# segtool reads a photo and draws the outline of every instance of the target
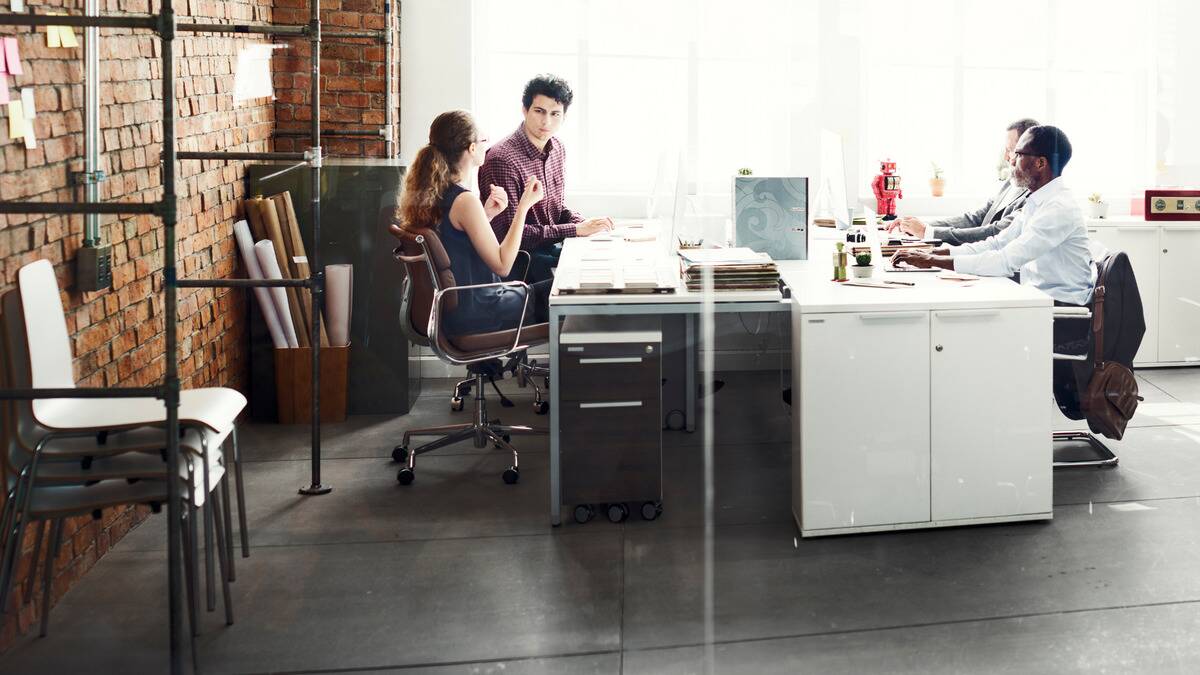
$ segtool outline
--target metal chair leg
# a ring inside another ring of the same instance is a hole
[[[198,546],[197,541],[198,535],[196,523],[197,512],[189,500],[185,505],[187,521],[185,543],[185,569],[190,621],[194,638],[199,635],[197,600],[199,593],[199,581],[197,571]],[[188,489],[192,489],[189,484]]]
[[[225,568],[228,582],[236,581],[236,576],[234,564],[234,553],[232,521],[232,510],[230,494],[228,471],[226,476],[221,483],[221,498],[223,507],[218,511],[222,516],[224,529],[227,540]]]
[[[242,462],[238,442],[237,428],[234,424],[231,433],[233,447],[234,467],[238,505],[238,513],[242,554],[243,559],[249,557],[249,537],[247,523],[245,495],[242,471]]]
[[[213,494],[209,493],[202,508],[203,514],[204,542],[205,576],[206,610],[210,612],[214,611],[216,607],[216,585],[214,560],[216,549],[214,545],[214,531]]]
[[[217,516],[223,516],[217,524],[215,530],[218,553],[217,557],[221,568],[221,579],[226,625],[234,624],[230,586],[230,579],[232,559],[231,552],[232,547],[229,511],[229,506],[226,500],[228,495],[226,490],[222,495],[214,495],[213,503],[218,512]]]
[[[1082,431],[1060,431],[1052,433],[1053,442],[1085,442],[1095,451],[1095,457],[1075,460],[1063,460],[1055,459],[1051,465],[1055,468],[1078,467],[1114,467],[1119,463],[1119,458],[1105,443],[1090,432]]]
[[[48,628],[54,564],[60,550],[64,518],[58,518],[54,523],[52,539],[47,544],[47,553],[44,571],[40,630],[39,637],[45,637],[48,632]]]

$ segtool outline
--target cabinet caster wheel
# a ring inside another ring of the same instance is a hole
[[[643,519],[649,521],[655,520],[662,512],[662,507],[661,502],[645,501],[641,507],[641,514]]]
[[[412,469],[407,467],[403,467],[398,471],[397,478],[398,482],[402,485],[409,485],[413,482],[415,475]]]
[[[574,510],[574,518],[577,523],[582,524],[586,523],[592,520],[595,514],[595,509],[590,505],[584,504],[582,505],[577,505]]]
[[[408,458],[408,450],[406,446],[402,445],[396,445],[391,454],[393,462],[400,463],[406,462]]]
[[[536,414],[541,415],[546,415],[549,411],[549,401],[535,401],[533,404],[533,409]]]
[[[622,523],[628,518],[629,510],[625,504],[621,503],[609,504],[607,510],[607,516],[611,523]]]
[[[516,466],[511,466],[503,472],[502,476],[504,483],[511,485],[516,484],[519,480],[519,470]]]
[[[450,399],[450,409],[453,411],[462,411],[464,408],[464,402],[461,397],[455,396]]]

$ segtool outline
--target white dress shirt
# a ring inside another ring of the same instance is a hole
[[[1029,195],[1023,208],[1009,227],[997,235],[982,241],[948,248],[956,271],[984,276],[1010,276],[1019,270],[1022,283],[1036,287],[1056,300],[1075,305],[1086,305],[1090,299],[1095,279],[1082,212],[1060,176]]]

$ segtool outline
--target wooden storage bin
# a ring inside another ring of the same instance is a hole
[[[279,424],[311,423],[311,348],[275,349],[275,375]],[[347,405],[347,381],[349,346],[321,348],[320,381],[320,407],[321,423],[345,421]]]

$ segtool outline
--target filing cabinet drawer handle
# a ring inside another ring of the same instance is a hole
[[[641,407],[644,403],[639,400],[634,401],[595,402],[589,403],[579,403],[579,409],[612,408]]]
[[[866,313],[858,315],[859,319],[864,322],[883,321],[900,321],[918,319],[923,318],[927,316],[927,312],[882,312],[880,313]]]
[[[579,358],[579,364],[608,364],[631,363],[640,363],[644,360],[640,357],[598,357],[594,358]]]
[[[1000,310],[953,310],[955,311],[935,312],[935,316],[941,319],[970,318],[991,317],[1000,315]]]

